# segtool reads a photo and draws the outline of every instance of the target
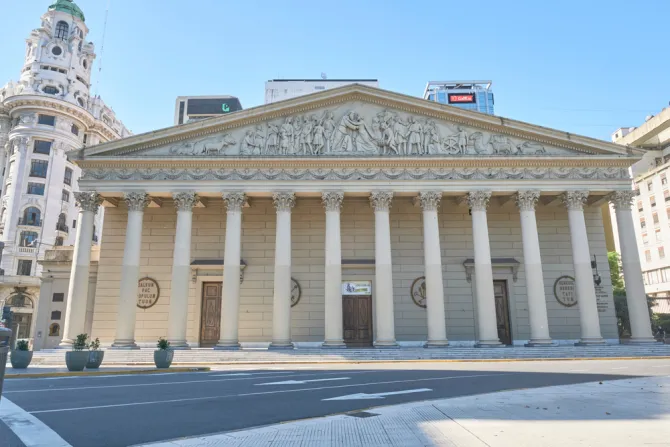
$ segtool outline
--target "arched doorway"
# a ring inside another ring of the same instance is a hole
[[[15,287],[13,292],[5,302],[5,306],[9,306],[13,314],[11,329],[12,329],[12,346],[14,346],[14,341],[18,339],[26,339],[30,338],[31,331],[35,306],[35,301],[26,291],[27,287]]]

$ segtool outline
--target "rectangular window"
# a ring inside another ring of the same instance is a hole
[[[20,276],[29,276],[31,275],[32,265],[32,260],[19,260],[18,263],[17,275]]]
[[[31,165],[30,176],[35,177],[46,178],[48,169],[48,161],[44,160],[32,160]]]
[[[662,241],[662,238],[661,231],[662,230],[658,229],[656,230],[655,231],[655,238],[656,242],[658,242]]]
[[[78,136],[79,134],[79,127],[73,124],[71,128],[71,133]]]
[[[637,202],[637,207],[639,212],[643,212],[643,203],[641,200]]]
[[[62,201],[65,202],[69,202],[70,198],[70,195],[68,191],[64,190],[62,190]],[[669,210],[670,212],[670,209]]]
[[[670,201],[670,190],[666,190],[668,189],[664,190],[664,198],[665,202],[666,202]]]
[[[660,176],[662,186],[663,185],[667,185],[667,178],[665,173],[662,173]]]
[[[45,184],[41,183],[28,183],[28,187],[27,192],[29,194],[40,195],[44,195]]]
[[[38,117],[38,124],[53,126],[55,125],[55,116],[39,114]]]
[[[646,226],[645,218],[640,218],[640,225],[643,230],[644,228],[645,230]]]
[[[651,180],[647,182],[647,188],[650,193],[653,189],[653,180],[652,182]]]
[[[657,225],[659,224],[659,220],[658,213],[655,212],[652,214],[653,222],[656,226]]]
[[[656,206],[656,200],[654,195],[653,195],[651,196],[650,197],[650,203],[652,208]]]
[[[54,245],[57,246],[63,246],[64,241],[63,237],[56,237]]]
[[[51,141],[35,140],[34,145],[34,150],[33,148],[34,153],[49,155],[51,149],[52,143]]]
[[[646,262],[651,262],[651,254],[650,250],[645,250],[645,258]]]
[[[66,167],[65,170],[64,179],[64,183],[67,185],[71,185],[72,179],[72,169]]]
[[[73,220],[72,227],[74,229],[76,228],[77,222],[76,220]]]
[[[64,302],[64,293],[53,293],[52,297],[52,301],[55,302]]]
[[[86,134],[84,134],[83,139],[83,144],[86,145],[87,143],[88,135]]]
[[[651,272],[651,280],[652,284],[657,284],[658,282],[658,272],[659,271],[655,270]]]
[[[643,233],[642,236],[642,240],[644,245],[648,245],[649,244],[649,240],[648,235],[647,233]]]
[[[660,260],[665,258],[664,247],[662,246],[658,248],[658,252]]]

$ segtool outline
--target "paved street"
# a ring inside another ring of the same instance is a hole
[[[314,365],[266,367],[255,369],[241,366],[220,368],[207,373],[189,373],[37,379],[14,379],[6,381],[3,396],[52,429],[68,443],[74,446],[123,446],[207,434],[364,409],[369,407],[471,395],[497,391],[611,380],[630,377],[670,374],[670,360],[593,361],[502,362],[482,363],[415,363],[364,365]]]

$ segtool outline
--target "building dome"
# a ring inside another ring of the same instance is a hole
[[[73,16],[85,21],[85,17],[83,13],[79,7],[71,0],[58,0],[47,9],[50,11],[52,10],[64,12],[71,14]]]

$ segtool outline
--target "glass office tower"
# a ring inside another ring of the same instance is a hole
[[[494,95],[491,89],[492,81],[431,81],[427,83],[424,93],[424,99],[454,106],[469,110],[494,115]]]

